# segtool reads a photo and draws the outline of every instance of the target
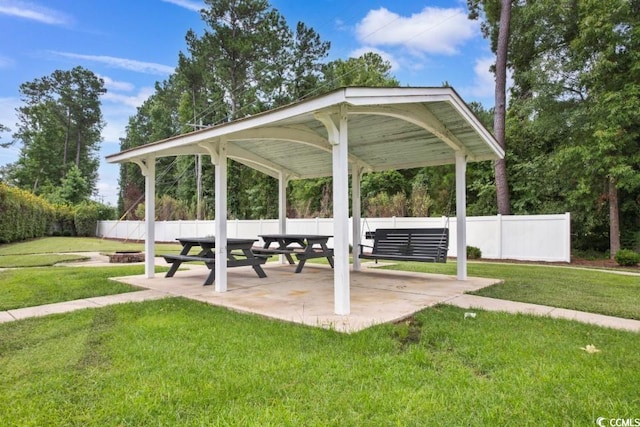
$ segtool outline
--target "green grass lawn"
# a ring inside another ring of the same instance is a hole
[[[464,310],[441,306],[422,311],[409,323],[379,325],[351,335],[275,321],[178,298],[115,306],[0,324],[0,425],[73,425],[94,426],[117,425],[262,425],[347,426],[430,425],[447,426],[478,425],[593,425],[597,417],[635,417],[640,406],[640,341],[637,334],[600,328],[568,321],[481,311],[475,319],[464,319]],[[601,352],[590,354],[580,349],[593,343]]]
[[[144,251],[144,243],[135,243],[87,237],[46,237],[27,241],[0,245],[0,256],[7,255],[39,254],[50,253],[85,252],[110,252],[130,250]],[[173,244],[156,244],[156,252],[171,251],[179,252],[180,248],[179,243]]]
[[[118,251],[144,250],[144,243],[132,243],[94,238],[72,237],[46,237],[22,242],[0,245],[0,268],[35,267],[51,266],[61,262],[80,261],[88,257],[74,254],[70,252],[89,252],[112,253]],[[178,243],[172,244],[156,244],[156,254],[171,253],[176,254],[180,252],[181,247]]]
[[[563,267],[536,265],[504,264],[489,262],[468,262],[468,276],[503,279],[503,283],[498,284],[470,293],[478,295],[508,300],[538,304],[640,320],[640,276],[624,275],[603,272],[592,269],[578,269]],[[390,269],[456,275],[456,262],[449,262],[445,264],[423,263],[403,263],[383,268]]]
[[[596,418],[636,417],[640,402],[640,342],[638,334],[549,318],[478,311],[476,319],[464,319],[465,310],[445,305],[426,309],[404,322],[376,326],[351,335],[276,321],[178,298],[131,303],[0,324],[0,425],[90,425],[303,425],[307,426],[454,425],[594,425]],[[640,281],[637,277],[555,267],[470,262],[468,275],[503,279],[505,283],[487,288],[476,294],[636,318],[640,318]],[[138,266],[26,268],[0,271],[0,310],[136,290],[108,279],[114,276],[142,274],[144,267]],[[0,247],[1,256],[27,255],[47,247],[50,256],[64,247],[70,252],[128,250],[97,239],[55,240],[36,241]],[[402,263],[392,268],[455,275],[456,263],[438,264]],[[592,354],[582,350],[591,344],[601,351]],[[160,250],[176,250],[174,244]]]
[[[0,256],[0,268],[11,268],[34,267],[52,266],[58,263],[64,262],[79,261],[88,259],[88,257],[79,255],[69,254],[63,254],[47,253],[45,254],[33,254],[11,255],[6,255]]]
[[[133,275],[139,275],[144,273],[144,266],[107,267],[65,267],[14,269],[0,271],[0,311],[85,298],[129,292],[140,290],[127,284],[109,280],[110,277]],[[166,271],[166,268],[158,268],[158,271]]]

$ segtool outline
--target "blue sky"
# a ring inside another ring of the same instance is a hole
[[[197,0],[0,0],[0,35],[3,41],[0,45],[0,123],[12,129],[16,128],[15,108],[20,106],[19,84],[49,75],[56,70],[68,70],[79,65],[91,70],[105,80],[108,92],[102,99],[102,109],[106,125],[103,134],[98,190],[102,200],[115,205],[117,198],[118,165],[108,165],[103,156],[119,151],[119,138],[124,136],[128,119],[153,91],[154,82],[165,80],[177,64],[178,53],[186,50],[184,37],[189,28],[202,35],[203,27],[198,10],[205,5]],[[454,87],[466,102],[478,101],[490,108],[493,104],[493,77],[488,70],[494,59],[487,42],[481,36],[478,22],[468,21],[465,0],[271,0],[271,4],[283,14],[292,29],[299,20],[315,29],[325,41],[332,42],[328,60],[358,56],[367,51],[375,51],[391,62],[394,74],[404,86],[439,86],[446,81]],[[0,165],[15,162],[19,152],[19,145],[0,149]],[[10,134],[4,133],[0,136],[3,143],[11,139]]]

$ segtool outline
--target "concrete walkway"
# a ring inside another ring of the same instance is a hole
[[[640,321],[603,315],[542,305],[503,300],[466,294],[455,297],[445,303],[469,310],[478,309],[489,311],[507,312],[514,314],[524,314],[544,316],[571,320],[594,325],[635,332],[640,332]]]
[[[117,279],[147,289],[121,294],[97,297],[4,311],[0,311],[0,323],[9,322],[22,319],[122,303],[137,302],[180,296],[230,308],[239,311],[248,311],[283,320],[336,329],[345,332],[353,332],[379,323],[399,320],[423,308],[441,303],[452,305],[468,310],[482,310],[535,315],[566,319],[621,330],[640,332],[640,321],[533,304],[509,301],[466,294],[464,292],[487,286],[497,281],[490,279],[470,278],[470,283],[457,281],[449,276],[402,272],[383,271],[371,269],[352,274],[352,315],[347,318],[329,314],[325,320],[313,308],[322,300],[332,303],[332,279],[323,286],[324,276],[331,271],[327,266],[310,265],[299,275],[289,271],[287,266],[267,263],[268,275],[274,280],[258,279],[249,267],[246,273],[236,269],[241,279],[236,287],[231,280],[228,293],[214,294],[212,287],[202,287],[198,277],[208,271],[203,267],[192,266],[169,280],[157,275],[153,280],[138,276]],[[104,259],[95,259],[89,262],[73,264],[88,266],[104,265]],[[374,310],[368,315],[362,316],[365,305],[367,310]],[[163,261],[158,260],[158,265],[164,265]],[[263,311],[263,306],[272,311]]]

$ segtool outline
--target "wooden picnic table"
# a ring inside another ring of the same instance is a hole
[[[290,234],[266,234],[258,236],[264,241],[263,248],[254,248],[252,251],[260,256],[270,256],[283,253],[290,265],[296,264],[291,255],[295,255],[298,260],[298,264],[294,273],[300,273],[308,259],[319,258],[326,257],[332,268],[334,266],[333,259],[333,250],[327,247],[328,239],[334,236],[324,235]]]
[[[165,259],[165,261],[172,264],[165,277],[172,277],[183,262],[194,261],[202,262],[211,270],[208,277],[205,281],[204,285],[211,285],[215,279],[215,237],[184,237],[177,239],[183,247],[179,255],[162,255]],[[249,239],[227,238],[227,267],[251,266],[261,279],[267,276],[261,266],[267,260],[263,257],[256,257],[251,248],[258,239]],[[197,253],[192,253],[192,250],[197,250]]]

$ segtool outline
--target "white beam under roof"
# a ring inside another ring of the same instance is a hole
[[[466,161],[494,160],[504,157],[504,151],[452,88],[341,88],[330,93],[246,118],[162,140],[107,156],[109,163],[135,162],[145,170],[157,157],[200,154],[210,154],[216,167],[216,214],[216,244],[220,255],[216,261],[216,291],[226,291],[227,281],[224,248],[226,244],[226,157],[231,158],[279,179],[279,202],[286,201],[285,192],[287,179],[329,176],[334,177],[334,223],[336,227],[334,282],[335,311],[339,314],[349,314],[348,219],[348,169],[359,176],[363,170],[372,171],[450,164],[456,164],[459,222],[463,222]],[[458,224],[458,253],[465,253],[464,224]],[[464,255],[458,267],[458,278],[466,278],[466,262]],[[284,208],[280,207],[279,229],[285,230]],[[147,182],[145,197],[153,199],[154,186]],[[146,230],[152,230],[154,217],[148,216]],[[146,249],[153,255],[153,242],[146,242]],[[378,116],[393,117],[388,120]],[[147,234],[152,240],[153,232]]]

